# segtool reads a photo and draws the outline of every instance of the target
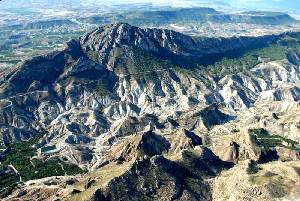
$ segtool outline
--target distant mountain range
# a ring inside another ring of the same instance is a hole
[[[178,8],[150,11],[132,11],[117,13],[111,13],[103,15],[96,15],[87,17],[77,18],[77,22],[97,25],[102,24],[120,22],[129,23],[136,26],[162,26],[174,23],[181,24],[195,24],[211,22],[216,23],[242,23],[264,25],[283,25],[297,23],[298,21],[287,14],[279,12],[258,11],[235,13],[231,14],[220,12],[212,8],[200,7],[196,8]],[[67,19],[61,19],[57,20],[49,19],[51,20],[36,21],[23,24],[16,24],[3,27],[2,30],[40,29],[65,25],[67,26],[76,25],[76,23]]]
[[[85,16],[89,15],[90,12],[96,14],[97,11],[101,13],[114,12],[137,9],[145,9],[154,10],[169,8],[184,7],[188,8],[203,7],[211,7],[223,11],[237,11],[254,10],[273,11],[291,13],[295,14],[300,13],[300,8],[298,0],[255,0],[257,1],[249,0],[214,0],[210,1],[206,0],[176,0],[172,1],[162,0],[148,0],[144,1],[140,0],[131,0],[127,1],[123,0],[119,1],[106,0],[86,1],[77,0],[57,1],[59,0],[51,1],[42,0],[32,1],[26,1],[22,0],[18,1],[6,1],[1,1],[0,10],[5,15],[1,18],[6,18],[7,13],[13,15],[11,17],[19,15],[28,16],[28,14],[41,16],[43,18],[54,16],[59,17],[70,15],[74,17],[78,12]],[[42,8],[47,8],[44,12]]]

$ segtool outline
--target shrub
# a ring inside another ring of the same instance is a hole
[[[254,160],[250,160],[248,164],[248,166],[246,170],[248,174],[256,174],[259,170],[259,169],[256,162]]]

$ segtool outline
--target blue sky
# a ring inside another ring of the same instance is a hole
[[[225,1],[230,1],[232,6],[236,6],[235,5],[248,8],[251,8],[263,10],[270,10],[287,12],[291,14],[294,14],[299,15],[300,13],[300,0],[227,0]]]
[[[300,1],[298,0],[223,0],[230,3],[233,5],[249,5],[254,7],[258,6],[259,7],[276,7],[280,8],[289,9],[300,8]]]

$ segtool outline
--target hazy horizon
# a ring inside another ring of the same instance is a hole
[[[83,6],[101,5],[108,6],[123,4],[145,4],[149,3],[155,6],[170,6],[179,7],[198,6],[210,4],[218,4],[223,5],[225,3],[233,7],[237,7],[245,9],[274,9],[280,11],[288,11],[293,12],[300,11],[300,5],[297,4],[296,0],[234,0],[181,0],[175,0],[171,1],[165,0],[121,0],[117,1],[111,0],[27,0],[17,0],[19,1],[2,0],[0,3],[2,9],[14,7],[18,6],[25,7],[34,5],[35,6],[45,6],[58,7],[63,5],[76,6],[80,5]]]

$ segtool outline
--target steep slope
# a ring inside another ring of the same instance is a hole
[[[207,56],[212,57],[233,51],[244,51],[262,46],[266,46],[270,43],[276,41],[281,36],[266,36],[258,38],[252,37],[248,37],[232,38],[228,39],[224,38],[206,38],[194,39],[188,36],[173,31],[156,29],[143,29],[126,24],[120,24],[118,23],[99,28],[83,36],[80,41],[83,51],[90,59],[107,66],[109,70],[115,71],[116,73],[129,74],[152,70],[157,67],[159,71],[164,68],[170,68],[175,65],[188,68],[192,68],[199,64],[204,64],[208,61]]]

